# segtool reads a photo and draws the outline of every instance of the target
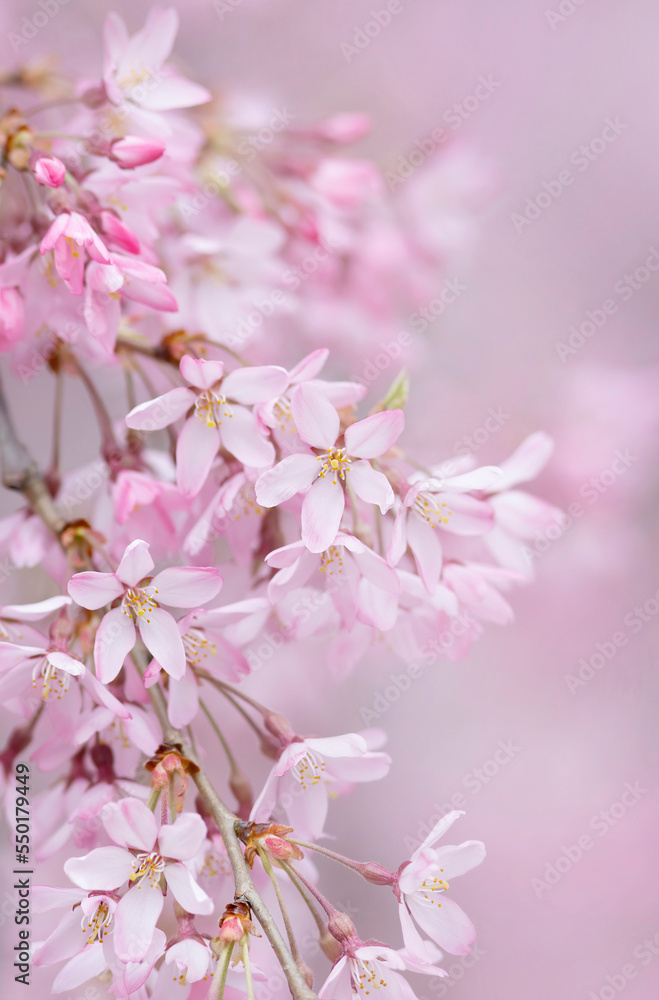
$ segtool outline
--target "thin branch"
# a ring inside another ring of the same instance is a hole
[[[199,765],[200,769],[194,776],[194,780],[215,822],[226,848],[227,856],[233,870],[236,898],[247,903],[257,918],[282,968],[294,1000],[315,1000],[315,993],[308,987],[273,918],[255,887],[235,829],[237,818],[225,805],[216,792],[184,735],[169,724],[166,700],[161,688],[157,684],[148,689],[152,707],[161,724],[165,741],[182,744],[184,755]],[[18,439],[9,414],[0,384],[0,457],[5,485],[22,493],[41,517],[63,547],[62,532],[66,524],[57,511],[39,470],[23,444]]]

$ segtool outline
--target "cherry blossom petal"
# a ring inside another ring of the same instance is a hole
[[[494,509],[491,503],[463,494],[437,493],[434,498],[437,503],[446,507],[451,513],[447,515],[447,523],[442,525],[443,529],[452,533],[464,536],[474,536],[486,534],[494,527]]]
[[[349,733],[331,737],[308,738],[302,743],[325,757],[338,758],[353,758],[363,756],[367,751],[367,744],[363,737],[356,733]]]
[[[285,458],[271,469],[261,474],[257,480],[255,486],[257,503],[261,506],[267,508],[278,506],[309,487],[318,476],[319,464],[316,456],[303,454],[294,454]]]
[[[220,436],[216,427],[209,428],[194,414],[185,423],[178,437],[176,452],[178,487],[185,496],[194,497],[199,493],[205,483],[220,445]]]
[[[363,623],[374,627],[383,632],[387,632],[395,626],[398,610],[398,603],[397,596],[374,585],[364,578],[359,581],[358,592],[357,617]]]
[[[369,459],[377,457],[383,454],[391,448],[403,431],[405,420],[403,410],[398,409],[383,411],[369,416],[349,426],[345,432],[345,442],[348,453],[359,458]]]
[[[157,601],[178,608],[195,608],[213,599],[220,591],[222,584],[222,578],[217,570],[212,567],[195,567],[185,566],[167,568],[156,575],[152,580],[151,585],[157,593]]]
[[[195,393],[186,387],[177,387],[160,396],[138,405],[131,410],[125,418],[126,424],[129,428],[147,431],[154,431],[164,428],[184,416],[194,404],[196,397]]]
[[[289,379],[292,384],[298,384],[307,381],[316,377],[323,367],[327,360],[330,352],[327,348],[319,348],[307,355],[295,366],[289,372]]]
[[[223,446],[245,465],[254,468],[262,468],[270,465],[274,462],[275,454],[274,446],[261,432],[257,418],[252,411],[242,406],[231,405],[231,417],[223,420],[221,430]]]
[[[207,836],[207,828],[201,816],[196,813],[186,812],[181,814],[173,824],[162,826],[158,838],[159,850],[162,856],[180,861],[185,861],[194,858]]]
[[[89,980],[101,975],[107,969],[107,965],[102,944],[98,941],[87,946],[64,965],[55,978],[51,988],[52,993],[57,994],[67,990],[76,989]]]
[[[349,474],[349,483],[359,498],[365,502],[377,505],[384,514],[394,504],[394,495],[392,487],[384,474],[373,469],[368,461],[359,461],[351,465]]]
[[[73,900],[68,908],[69,912],[62,914],[57,925],[48,938],[36,947],[32,959],[35,966],[48,965],[71,957],[79,952],[85,941],[85,937],[81,929],[81,911],[77,907],[74,911],[72,907],[80,903],[83,894],[78,890],[60,890],[74,893],[77,898]]]
[[[117,578],[128,587],[135,587],[142,579],[150,574],[154,567],[154,563],[149,553],[149,544],[142,540],[136,539],[127,546],[116,573]]]
[[[167,672],[176,679],[180,679],[185,672],[186,662],[184,646],[175,619],[167,612],[160,608],[153,608],[148,613],[148,617],[144,616],[137,619],[137,626],[143,641],[149,651]]]
[[[387,753],[369,751],[357,757],[333,758],[327,761],[327,771],[333,777],[345,782],[363,782],[379,780],[385,777],[389,772],[391,764],[391,758]]]
[[[363,576],[377,587],[392,594],[399,594],[401,590],[400,580],[396,572],[388,562],[365,545],[362,550],[354,553],[354,558]]]
[[[459,817],[464,814],[464,810],[454,810],[441,817],[421,844],[413,856],[414,857],[427,848],[432,848],[435,844],[448,830]]]
[[[288,375],[285,369],[277,366],[253,366],[234,370],[226,376],[222,384],[222,391],[226,398],[234,400],[242,404],[251,405],[266,402],[281,395],[287,387],[288,381]]]
[[[136,848],[148,852],[152,850],[157,837],[157,825],[153,814],[143,802],[133,797],[128,797],[116,802],[109,802],[102,808],[101,818],[107,832],[115,843],[124,848]]]
[[[126,705],[121,702],[89,671],[86,669],[79,679],[81,683],[97,703],[109,709],[114,715],[127,721],[132,718],[131,712]]]
[[[345,506],[345,500],[343,488],[339,482],[331,479],[329,475],[317,478],[306,494],[302,505],[301,520],[302,539],[311,552],[320,553],[333,544],[339,529]]]
[[[328,811],[328,796],[327,787],[323,781],[310,784],[304,789],[289,772],[282,781],[280,787],[286,791],[282,797],[286,803],[286,814],[297,835],[303,839],[309,838],[315,840],[322,836]]]
[[[291,396],[291,413],[300,438],[309,445],[326,450],[333,447],[339,433],[340,423],[338,412],[319,388],[306,383],[297,387]]]
[[[68,584],[68,592],[76,604],[89,610],[97,610],[124,594],[124,587],[114,574],[87,571],[73,575]]]
[[[197,359],[185,354],[180,363],[180,371],[184,378],[192,385],[201,390],[207,390],[220,381],[224,373],[224,365],[221,361]]]
[[[84,672],[86,668],[81,662],[68,654],[60,651],[50,651],[46,653],[46,660],[55,668],[63,671],[73,676],[78,676]]]
[[[157,886],[153,886],[144,878],[127,892],[118,903],[114,919],[114,948],[119,959],[124,963],[141,961],[149,951],[156,925],[164,904],[164,899],[161,889]]]
[[[471,870],[483,861],[486,855],[485,845],[479,841],[466,841],[459,845],[446,845],[435,850],[437,864],[442,870],[442,878],[448,881]]]
[[[117,846],[108,846],[95,849],[85,856],[70,858],[64,863],[64,870],[68,877],[79,887],[88,891],[99,890],[115,890],[128,880],[133,871],[133,858],[127,851]]]
[[[421,517],[412,512],[407,521],[407,540],[414,556],[419,573],[428,592],[433,593],[439,581],[443,561],[442,550],[437,531]]]
[[[547,463],[554,449],[554,443],[550,436],[543,432],[537,432],[527,437],[511,456],[505,461],[501,463],[502,477],[496,485],[496,491],[501,492],[528,480],[535,478]]]
[[[178,972],[184,974],[185,981],[189,983],[197,982],[207,975],[211,958],[211,952],[206,944],[193,938],[186,938],[178,941],[168,948],[165,958],[165,963],[169,964],[175,961]]]
[[[186,670],[185,674],[178,680],[170,676],[168,695],[168,716],[171,723],[174,727],[179,728],[189,724],[196,716],[199,706],[199,686],[192,671]]]
[[[469,955],[471,944],[476,940],[476,930],[471,920],[449,895],[442,893],[440,900],[434,901],[431,894],[428,894],[430,898],[426,899],[424,893],[416,893],[406,898],[412,915],[423,931],[442,949],[456,955]]]
[[[122,608],[118,607],[107,613],[102,620],[96,634],[94,648],[94,659],[97,679],[104,684],[110,683],[117,675],[123,666],[126,656],[135,645],[136,637],[135,629],[132,618],[124,613]]]
[[[352,982],[347,958],[343,955],[329,972],[328,976],[318,993],[319,1000],[353,1000],[355,995],[352,988]]]
[[[165,866],[164,875],[167,883],[178,903],[189,912],[206,915],[212,914],[214,908],[213,901],[198,884],[183,863],[175,863]]]
[[[27,622],[41,619],[64,606],[71,604],[71,598],[64,595],[58,595],[33,604],[15,605],[4,605],[0,607],[0,614],[3,619],[14,619]]]
[[[420,484],[420,489],[427,489],[429,486],[436,491],[462,492],[481,491],[489,491],[498,486],[503,477],[501,468],[494,466],[485,466],[458,475],[441,479],[432,479]]]

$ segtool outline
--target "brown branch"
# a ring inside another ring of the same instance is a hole
[[[233,871],[236,897],[248,903],[261,925],[282,968],[294,1000],[315,1000],[315,993],[308,987],[273,918],[256,889],[235,830],[236,817],[221,800],[200,764],[200,769],[194,780],[216,824],[227,851],[227,855]],[[27,450],[17,437],[6,403],[2,386],[0,382],[0,458],[4,485],[23,494],[35,513],[39,515],[63,548],[62,535],[66,523],[57,510],[39,469]],[[148,691],[152,706],[161,724],[165,740],[181,744],[185,755],[199,764],[195,754],[185,737],[169,723],[164,693],[159,686],[152,686]]]

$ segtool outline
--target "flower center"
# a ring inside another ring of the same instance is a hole
[[[387,983],[382,975],[382,971],[378,964],[374,962],[365,960],[355,957],[351,962],[352,967],[351,974],[354,992],[363,991],[364,995],[368,995],[371,990],[378,990],[387,986]]]
[[[317,784],[321,781],[322,773],[325,769],[326,765],[324,761],[316,759],[315,755],[309,749],[307,752],[296,764],[292,770],[295,778],[303,789]]]
[[[440,907],[442,902],[436,902],[436,897],[432,894],[446,892],[449,887],[448,882],[441,878],[437,877],[429,877],[422,882],[420,890],[423,894],[424,898]],[[444,870],[440,868],[440,873]]]
[[[281,431],[289,431],[294,434],[298,433],[292,417],[289,401],[283,397],[280,397],[273,406],[273,412]]]
[[[344,449],[338,449],[330,448],[326,455],[318,456],[318,461],[323,463],[319,472],[320,478],[330,477],[335,486],[339,478],[345,481],[346,477],[346,473],[350,470],[351,459],[345,455]]]
[[[198,395],[195,401],[195,408],[197,417],[210,428],[218,427],[222,424],[222,417],[231,418],[233,415],[224,396],[211,390],[206,390]]]
[[[98,906],[93,916],[85,920],[83,917],[82,926],[83,932],[88,935],[86,943],[91,944],[98,938],[102,942],[106,931],[112,920],[112,918],[107,901],[102,901]]]
[[[433,529],[439,526],[449,524],[449,517],[452,513],[445,502],[439,502],[433,494],[424,492],[420,492],[414,502],[414,509]]]
[[[187,660],[191,665],[198,665],[201,661],[209,655],[213,656],[217,653],[217,648],[216,644],[209,641],[201,630],[194,628],[190,628],[182,638]]]
[[[165,867],[165,860],[156,852],[144,852],[137,855],[133,864],[134,869],[136,862],[138,866],[130,877],[129,881],[137,883],[137,888],[140,888],[142,881],[145,877],[151,887],[158,887],[160,880],[160,876]]]
[[[68,691],[70,676],[66,671],[60,671],[49,662],[45,656],[43,659],[37,662],[33,672],[33,687],[36,688],[40,677],[42,684],[42,692],[41,696],[45,701],[51,693],[51,689],[57,693],[57,700],[61,699],[63,693]]]
[[[334,575],[335,570],[339,575],[343,569],[343,551],[340,547],[332,545],[321,555],[321,564],[318,571],[325,573],[327,571],[329,576]]]
[[[157,602],[143,589],[129,588],[126,592],[122,604],[123,614],[131,616],[135,620],[138,618],[145,618],[146,622],[150,624],[150,619],[148,616],[152,610],[158,607]],[[154,594],[159,592],[154,588]]]

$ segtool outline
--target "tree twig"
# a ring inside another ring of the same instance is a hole
[[[225,846],[234,877],[235,897],[247,903],[256,916],[282,968],[294,1000],[315,1000],[315,993],[308,987],[275,922],[255,886],[235,830],[236,817],[220,799],[184,735],[169,723],[166,701],[162,690],[157,684],[147,689],[153,709],[160,722],[166,742],[181,743],[184,755],[199,765],[199,772],[194,775],[194,780],[216,824]],[[66,525],[64,518],[59,514],[38,467],[23,444],[18,438],[6,404],[4,393],[0,382],[0,459],[4,486],[23,493],[35,513],[39,515],[63,548],[62,533]]]

